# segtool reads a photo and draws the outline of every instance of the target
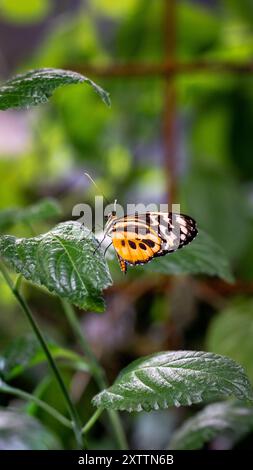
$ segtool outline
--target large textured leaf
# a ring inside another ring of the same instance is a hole
[[[0,450],[39,450],[60,449],[60,444],[57,438],[48,430],[39,423],[35,418],[26,415],[17,410],[2,410],[0,412]]]
[[[93,402],[97,407],[108,408],[131,411],[136,411],[165,408],[173,405],[178,406],[218,399],[222,397],[234,396],[242,400],[253,400],[253,391],[242,367],[229,358],[209,353],[193,351],[176,351],[159,353],[137,360],[132,363],[120,373],[114,384],[94,397]]]
[[[253,384],[253,343],[252,339],[253,331],[253,300],[238,300],[214,317],[209,326],[207,337],[207,349],[216,353],[227,355],[243,365]]]
[[[209,405],[193,417],[187,420],[175,433],[169,445],[170,449],[192,450],[201,448],[204,444],[219,435],[229,436],[229,439],[232,444],[239,440],[245,435],[253,429],[253,408],[233,402],[222,402]]]
[[[111,284],[111,278],[101,250],[97,248],[98,243],[91,232],[79,223],[70,221],[58,225],[48,233],[32,238],[18,238],[8,235],[0,237],[0,256],[15,270],[20,273],[28,280],[48,288],[51,292],[55,293],[82,308],[100,311],[104,310],[104,302],[101,291]]]
[[[217,276],[229,282],[233,282],[233,275],[232,275],[228,260],[223,251],[212,238],[203,231],[199,231],[198,236],[194,239],[192,243],[179,250],[174,253],[159,258],[155,258],[152,262],[146,265],[144,269],[165,274],[205,274],[211,276]]]
[[[25,108],[47,102],[57,88],[66,85],[85,83],[89,84],[107,105],[110,105],[110,101],[108,93],[88,78],[78,73],[72,71],[57,69],[44,68],[42,69],[32,70],[11,79],[0,87],[0,109],[5,110],[11,108]]]
[[[21,374],[26,370],[34,366],[46,361],[45,354],[36,338],[28,334],[27,336],[19,337],[8,346],[3,352],[0,357],[0,377],[7,381]],[[87,371],[89,367],[84,358],[72,351],[61,347],[51,341],[47,341],[47,344],[52,356],[56,359],[60,359],[66,361],[75,368]]]
[[[41,199],[37,204],[23,208],[14,207],[0,211],[0,229],[2,230],[7,228],[17,223],[23,222],[26,223],[31,223],[50,219],[48,218],[55,217],[61,215],[61,209],[57,201],[51,198]]]

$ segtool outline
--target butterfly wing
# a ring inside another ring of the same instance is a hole
[[[123,231],[119,230],[114,232],[112,236],[112,242],[115,249],[117,253],[121,269],[124,273],[127,270],[126,263],[133,265],[142,264],[146,263],[152,259],[155,255],[161,248],[161,240],[157,234],[153,233],[146,233],[141,236],[141,234],[131,231]],[[131,225],[129,228],[131,229]]]
[[[160,253],[159,251],[155,256],[162,256],[168,253],[173,252],[187,245],[196,237],[198,232],[195,220],[188,216],[187,215],[172,213],[151,212],[140,216],[142,217],[146,217],[147,222],[153,230],[157,231],[158,234],[162,241]]]
[[[138,214],[131,216],[127,216],[115,220],[111,230],[112,242],[117,253],[122,272],[126,272],[127,267],[126,263],[133,265],[142,264],[146,263],[155,257],[162,256],[181,248],[191,242],[197,234],[196,222],[190,217],[185,215],[180,214],[156,212],[148,212],[144,214]]]

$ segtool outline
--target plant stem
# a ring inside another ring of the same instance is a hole
[[[58,368],[48,348],[45,340],[35,320],[29,307],[17,288],[14,285],[4,265],[0,261],[0,270],[7,283],[26,316],[41,346],[47,358],[49,364],[61,391],[65,399],[69,414],[71,418],[73,426],[73,430],[79,447],[83,449],[83,440],[82,438],[80,421],[75,408],[68,393],[68,391],[62,378]]]
[[[100,408],[99,407],[91,417],[84,427],[82,429],[82,434],[84,434],[88,432],[93,426],[104,410],[105,409]]]
[[[74,310],[71,304],[70,304],[65,300],[61,299],[64,311],[73,331],[77,337],[85,355],[87,356],[90,362],[90,366],[92,374],[100,389],[104,389],[106,386],[105,384],[106,380],[105,376],[104,371],[98,362],[90,347],[90,346],[82,332]]]
[[[119,444],[119,448],[123,450],[128,450],[128,445],[123,427],[117,411],[110,409],[107,410],[107,411],[109,415],[112,427],[113,427],[114,431],[114,433],[117,439]]]
[[[60,413],[57,410],[35,396],[17,388],[4,384],[5,385],[1,386],[0,391],[1,392],[7,393],[24,399],[30,401],[34,403],[38,406],[43,409],[57,420],[63,424],[65,426],[69,428],[72,428],[72,424],[70,420],[69,420]]]
[[[85,355],[89,358],[92,374],[100,390],[103,390],[108,387],[107,379],[106,379],[104,371],[102,367],[99,363],[81,329],[73,307],[65,300],[61,299],[64,311],[73,331],[77,337]],[[118,442],[119,448],[123,450],[127,450],[128,446],[125,434],[120,420],[117,412],[113,410],[107,410],[109,415],[112,427],[115,435]]]
[[[47,389],[53,377],[48,375],[43,378],[33,391],[33,396],[34,396],[40,400],[43,395],[43,394]],[[36,404],[32,402],[29,402],[26,407],[25,410],[26,408],[27,413],[33,415],[36,410]]]

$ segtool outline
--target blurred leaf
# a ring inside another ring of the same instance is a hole
[[[143,269],[153,272],[158,272],[162,274],[204,274],[212,276],[217,276],[229,282],[233,282],[233,278],[227,258],[223,251],[212,238],[203,231],[199,231],[199,233],[192,243],[174,253],[169,254],[165,256],[153,259],[151,263],[147,264]]]
[[[174,434],[170,442],[169,448],[175,450],[185,450],[200,449],[205,443],[210,441],[218,435],[229,435],[230,440],[234,443],[239,440],[253,429],[253,408],[251,407],[244,406],[234,402],[222,402],[209,405],[184,423]]]
[[[52,230],[42,235],[32,238],[17,238],[8,235],[0,237],[0,253],[4,260],[15,270],[23,275],[27,280],[46,287],[52,292],[68,300],[72,303],[82,308],[98,311],[104,311],[104,301],[102,295],[102,290],[111,285],[111,278],[101,250],[97,249],[98,243],[90,231],[77,222],[70,221],[59,224]]]
[[[106,164],[108,169],[108,173],[114,178],[116,179],[118,183],[126,178],[126,175],[129,173],[131,164],[131,155],[129,151],[125,146],[115,145],[110,148],[106,157]],[[117,162],[117,165],[114,163]]]
[[[238,280],[239,279],[242,281],[251,281],[253,278],[253,219],[250,223],[250,234],[247,246],[245,251],[240,259],[236,270]]]
[[[42,399],[52,380],[52,376],[50,373],[49,375],[45,375],[36,386],[33,390],[33,396],[39,399]],[[37,403],[34,402],[36,401],[30,401],[26,403],[25,408],[24,408],[27,413],[28,414],[32,416],[38,416],[38,412],[40,408]]]
[[[14,21],[12,22],[23,23],[42,21],[49,12],[51,8],[50,1],[48,0],[26,0],[21,2],[20,0],[1,0],[0,5],[0,12],[1,16],[8,21]]]
[[[231,123],[230,100],[232,96],[226,97],[226,92],[224,91],[223,97],[221,92],[213,91],[207,88],[205,92],[205,96],[199,106],[194,121],[192,132],[192,150],[196,163],[201,167],[204,155],[205,159],[205,166],[209,165],[212,168],[219,168],[223,167],[227,168],[230,154],[229,151],[229,140],[228,136]],[[198,100],[200,101],[201,93],[199,89],[197,92]],[[200,85],[199,81],[195,81],[195,86]],[[210,135],[212,135],[212,139],[209,139]],[[210,176],[213,178],[212,171]]]
[[[242,367],[227,357],[219,356],[214,354],[196,351],[176,351],[159,353],[134,361],[120,373],[114,384],[94,397],[93,404],[98,407],[131,411],[148,411],[152,409],[162,409],[172,406],[188,405],[218,399],[222,397],[234,396],[242,400],[253,401],[253,391]]]
[[[207,349],[215,353],[227,355],[237,361],[244,366],[253,384],[253,364],[252,360],[253,354],[253,344],[252,340],[253,328],[253,300],[239,300],[214,317],[209,325],[207,336]]]
[[[5,110],[11,108],[25,108],[47,102],[57,88],[66,85],[87,83],[92,86],[95,91],[109,107],[110,103],[109,94],[89,79],[78,73],[66,70],[45,68],[41,69],[33,70],[17,76],[4,83],[0,88],[0,109]]]
[[[225,0],[226,7],[228,8],[228,11],[231,16],[234,15],[244,18],[247,22],[252,22],[253,20],[253,5],[251,0],[242,0],[239,2],[236,0]]]
[[[144,0],[139,0],[136,3],[136,8],[133,9],[131,13],[127,15],[123,15],[120,28],[118,29],[115,42],[116,56],[119,60],[126,59],[133,62],[133,59],[150,60],[157,62],[163,59],[164,54],[163,51],[164,47],[163,38],[163,29],[161,26],[161,19],[164,12],[164,6],[162,2],[158,2],[155,0],[150,0],[147,9],[147,2]]]
[[[4,380],[8,381],[21,374],[27,369],[46,361],[46,357],[40,345],[35,337],[28,335],[29,336],[20,337],[10,344],[0,357],[0,375]],[[72,351],[61,347],[49,340],[47,344],[52,356],[56,359],[61,359],[69,361],[74,366],[85,371],[89,370],[88,364],[86,363],[84,358]]]
[[[252,57],[253,47],[252,28],[245,22],[238,19],[239,18],[234,19],[230,18],[222,31],[221,42],[215,50],[210,51],[207,57],[210,60],[214,59],[220,62],[241,63],[246,63],[250,62]],[[240,82],[237,77],[235,83],[239,84]]]
[[[199,4],[186,1],[181,1],[177,10],[178,42],[180,48],[180,52],[186,57],[190,57],[194,54],[206,52],[206,50],[211,49],[219,39],[220,21],[218,17],[214,13],[211,8]]]
[[[248,157],[252,144],[253,122],[253,99],[252,92],[250,93],[247,86],[240,87],[230,96],[231,116],[231,124],[229,136],[229,140],[231,160],[232,160],[239,174],[243,176],[245,180],[252,180],[253,174],[253,166],[252,159]]]
[[[23,222],[26,223],[31,223],[49,219],[51,217],[56,217],[61,215],[62,213],[60,206],[56,200],[49,198],[43,199],[31,206],[24,208],[11,208],[0,211],[0,230],[8,228],[17,223]]]
[[[104,44],[106,35],[103,35],[103,41],[99,40],[97,24],[93,15],[87,15],[87,10],[83,8],[76,14],[66,16],[66,15],[58,16],[53,28],[48,29],[47,34],[39,45],[36,51],[36,55],[29,59],[27,67],[32,68],[47,67],[49,63],[51,67],[61,67],[66,64],[95,63],[103,64],[108,62],[109,58],[104,48]]]
[[[38,421],[34,418],[26,415],[17,410],[0,410],[0,450],[50,450],[60,449],[61,446],[57,438]]]
[[[123,16],[124,17],[135,9],[137,4],[139,0],[124,0],[124,2],[116,2],[113,0],[91,0],[90,4],[93,8],[95,7],[98,13],[101,14],[105,14],[110,16],[111,17],[119,17]]]
[[[101,153],[101,141],[109,138],[106,133],[113,125],[112,119],[116,111],[114,107],[109,113],[107,108],[101,104],[94,93],[90,93],[88,87],[69,87],[64,90],[64,99],[56,93],[54,101],[54,106],[58,109],[59,120],[55,123],[53,115],[48,125],[51,127],[62,125],[64,133],[67,137],[71,144],[79,153],[82,165],[86,165],[89,160],[93,163],[97,156],[99,169],[101,165],[101,159],[105,152],[104,145]],[[94,117],[91,120],[91,109]],[[80,106],[80,103],[85,103],[85,106]],[[115,136],[115,128],[114,130],[114,138]],[[48,137],[46,133],[45,139]],[[96,138],[99,134],[100,138]]]
[[[246,195],[239,182],[235,179],[227,172],[222,173],[208,167],[204,168],[202,164],[193,172],[186,179],[183,186],[183,199],[189,213],[192,213],[198,222],[215,240],[224,250],[227,255],[233,260],[238,260],[246,248],[250,232],[250,212],[247,200]]]

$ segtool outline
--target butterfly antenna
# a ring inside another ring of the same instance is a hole
[[[98,244],[93,253],[93,255],[98,251],[106,237],[105,233],[103,237],[101,240]]]
[[[115,199],[114,204],[114,212],[116,213],[117,199]]]
[[[84,174],[91,182],[96,188],[103,197],[108,205],[110,204],[110,203],[106,197],[104,195],[101,190],[93,179],[89,174],[85,172]]]

